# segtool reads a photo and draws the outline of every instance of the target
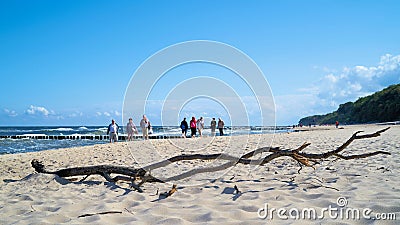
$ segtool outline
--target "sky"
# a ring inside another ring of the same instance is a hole
[[[300,118],[316,114],[323,114],[336,110],[339,105],[380,90],[392,84],[400,84],[400,2],[395,0],[370,1],[366,0],[272,1],[105,1],[98,0],[67,1],[0,1],[0,72],[2,84],[0,91],[0,126],[47,125],[107,125],[112,118],[123,124],[131,116],[137,124],[144,110],[124,102],[137,96],[125,96],[136,73],[147,60],[163,49],[186,41],[205,40],[225,44],[240,51],[257,64],[268,84],[265,88],[265,93],[271,93],[273,101],[260,98],[262,102],[257,102],[258,95],[233,71],[226,67],[210,63],[190,63],[174,67],[156,82],[148,94],[144,111],[155,126],[163,123],[163,116],[160,110],[168,97],[182,82],[188,84],[198,77],[207,78],[198,84],[205,92],[201,97],[191,96],[191,88],[182,89],[187,101],[178,107],[173,123],[184,116],[222,117],[229,122],[239,106],[245,108],[250,116],[250,126],[262,123],[256,118],[260,111],[259,104],[269,104],[277,125],[297,124]],[[226,88],[239,98],[238,104],[224,103],[216,90],[207,96],[215,81]],[[129,106],[129,116],[123,108]],[[252,74],[245,74],[249,79],[254,78]]]

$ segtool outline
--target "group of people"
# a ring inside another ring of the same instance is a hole
[[[143,115],[143,117],[140,122],[140,126],[142,131],[143,139],[147,140],[152,132],[152,128],[150,122],[146,116],[147,115]],[[112,119],[111,123],[108,127],[107,131],[107,135],[109,135],[110,143],[119,141],[118,140],[118,132],[119,128],[118,124],[116,124],[114,119]],[[134,134],[138,134],[138,130],[133,122],[133,118],[129,118],[129,120],[126,126],[127,137],[127,141],[132,141],[134,137]]]
[[[201,117],[197,120],[193,116],[188,125],[185,117],[182,121],[180,127],[182,130],[182,137],[186,139],[187,131],[190,127],[191,133],[191,138],[195,137],[197,133],[201,138],[203,135],[203,131],[205,127],[203,117]],[[143,115],[143,117],[140,122],[140,127],[142,131],[143,139],[147,140],[152,132],[152,128],[150,122],[146,116],[147,115]],[[113,118],[107,129],[107,134],[109,137],[110,143],[118,141],[118,135],[119,127]],[[211,135],[215,137],[216,128],[220,129],[219,130],[220,136],[224,135],[223,131],[224,129],[224,122],[220,117],[218,123],[213,117],[210,125],[211,131]],[[133,118],[129,118],[129,120],[126,126],[127,137],[127,141],[132,141],[134,137],[134,134],[138,134],[138,130],[133,122]]]
[[[182,137],[186,139],[188,129],[190,124],[191,136],[192,138],[196,136],[197,130],[199,136],[202,137],[204,128],[205,128],[204,124],[204,120],[202,116],[196,121],[196,117],[192,117],[192,118],[188,124],[185,117],[181,123],[180,127],[182,130]],[[211,131],[211,135],[215,137],[215,133],[218,124],[218,127],[220,133],[220,137],[224,135],[223,131],[224,127],[224,122],[220,117],[217,125],[215,118],[212,118],[211,124],[210,125]]]

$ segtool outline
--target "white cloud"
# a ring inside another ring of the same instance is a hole
[[[54,111],[50,111],[43,107],[39,106],[35,106],[31,105],[26,111],[26,113],[30,114],[31,115],[41,115],[48,116],[50,114],[54,114]]]
[[[329,74],[325,76],[326,79],[333,83],[336,83],[338,81],[338,77],[337,77],[332,74]]]
[[[18,114],[16,111],[7,109],[4,109],[4,111],[7,115],[11,117],[15,117],[19,115]]]
[[[122,114],[117,111],[111,112],[104,111],[106,112],[101,112],[97,111],[95,114],[96,117],[102,117],[100,116],[111,117],[113,115],[114,115],[118,116]]]
[[[83,113],[78,111],[74,112],[70,114],[69,113],[69,117],[73,117],[71,118],[76,117],[81,116],[79,117],[83,116]]]
[[[387,54],[380,58],[378,65],[369,67],[360,65],[351,68],[345,67],[340,73],[331,73],[325,76],[312,86],[317,90],[317,95],[320,99],[322,103],[334,103],[329,105],[333,105],[336,107],[340,104],[345,102],[357,100],[357,98],[367,95],[380,90],[392,84],[400,83],[400,55],[394,56]]]
[[[285,124],[296,123],[302,117],[318,114],[324,114],[335,110],[342,104],[351,101],[355,101],[359,98],[380,90],[390,85],[400,83],[400,55],[394,56],[387,54],[380,58],[379,63],[375,66],[363,66],[359,65],[351,68],[347,67],[343,68],[341,72],[330,71],[317,82],[310,86],[300,89],[301,94],[293,95],[287,95],[275,96],[277,111],[277,124]]]

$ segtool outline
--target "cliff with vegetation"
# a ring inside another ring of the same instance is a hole
[[[363,97],[354,102],[348,102],[339,106],[338,110],[324,115],[316,115],[303,118],[298,123],[305,125],[314,124],[318,125],[325,124],[333,124],[338,121],[342,124],[376,123],[383,122],[400,121],[400,84],[392,85],[384,89],[369,96]]]

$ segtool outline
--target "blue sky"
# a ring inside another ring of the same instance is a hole
[[[2,83],[0,90],[0,125],[107,125],[112,117],[122,124],[122,110],[125,91],[134,72],[151,55],[168,46],[189,40],[210,40],[225,43],[241,50],[255,61],[263,72],[269,84],[276,103],[276,124],[281,125],[296,124],[301,117],[333,111],[341,104],[382,89],[388,85],[400,83],[400,3],[396,1],[248,1],[118,1],[114,3],[106,1],[0,1],[0,71]],[[242,97],[246,97],[246,90],[242,89],[239,80],[231,79],[232,85]],[[191,76],[210,74],[215,70],[206,66],[194,72]],[[146,113],[151,114],[155,125],[160,122],[158,113],[151,113],[151,106]],[[159,83],[159,90],[169,89],[168,82]],[[207,101],[199,101],[195,104],[207,109]],[[155,91],[150,97],[155,101],[160,100]],[[192,111],[199,114],[203,111]],[[141,115],[133,115],[135,119]]]

